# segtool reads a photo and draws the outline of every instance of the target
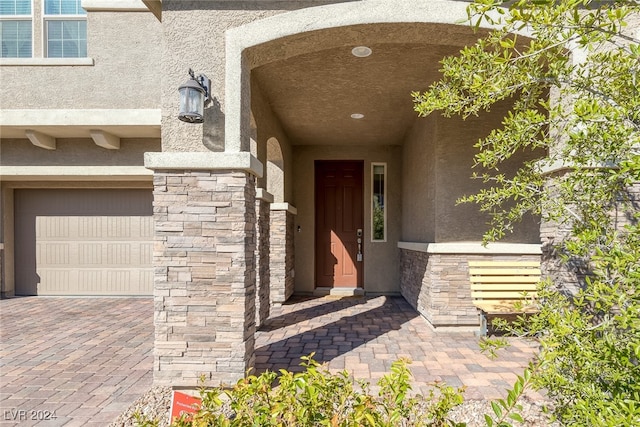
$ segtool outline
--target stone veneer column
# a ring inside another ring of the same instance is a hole
[[[282,304],[293,294],[294,288],[294,263],[295,259],[294,248],[294,235],[296,208],[287,203],[273,203],[271,206],[270,255],[271,289],[271,304]]]
[[[220,153],[145,153],[145,166],[154,170],[154,210],[155,232],[154,261],[155,270],[154,287],[155,334],[154,371],[154,384],[161,385],[196,387],[200,378],[204,377],[206,385],[232,384],[244,376],[247,369],[253,365],[255,322],[255,267],[256,229],[255,174],[261,173],[260,164],[246,152],[231,156]]]
[[[263,189],[259,188],[256,195],[256,211],[257,215],[256,238],[257,243],[256,254],[256,269],[257,273],[256,290],[256,328],[259,328],[268,318],[270,314],[270,210],[270,206],[273,201],[273,196]]]
[[[531,260],[540,261],[540,245],[526,244],[492,243],[486,249],[480,242],[440,243],[414,243],[400,242],[398,246],[401,250],[400,283],[401,294],[412,306],[436,328],[453,327],[459,328],[479,325],[479,312],[472,302],[468,266],[468,260]]]

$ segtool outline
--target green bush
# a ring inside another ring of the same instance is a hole
[[[407,360],[398,360],[392,364],[391,371],[378,382],[379,391],[377,395],[372,394],[368,382],[354,380],[346,370],[333,374],[323,365],[313,359],[313,354],[303,359],[304,372],[293,373],[283,369],[278,373],[267,371],[258,376],[250,375],[241,380],[230,389],[218,388],[200,390],[202,405],[191,421],[176,420],[173,425],[177,427],[232,426],[358,426],[400,427],[405,426],[465,426],[452,422],[447,418],[451,409],[463,402],[462,389],[456,389],[437,382],[428,396],[411,396],[410,373]]]

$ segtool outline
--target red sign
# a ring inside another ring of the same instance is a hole
[[[201,401],[200,398],[176,391],[174,390],[172,398],[171,409],[170,421],[173,422],[176,418],[180,418],[183,414],[195,414],[200,407]]]

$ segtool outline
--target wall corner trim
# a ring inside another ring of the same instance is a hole
[[[152,172],[142,166],[75,166],[71,165],[55,166],[31,166],[27,165],[13,166],[3,166],[0,169],[0,180],[11,181],[45,181],[49,182],[82,181],[100,181],[119,182],[123,181],[150,182],[153,177]]]
[[[290,204],[285,202],[286,203],[272,203],[270,209],[270,210],[275,211],[286,211],[294,215],[297,215],[297,208]]]
[[[95,63],[93,58],[0,58],[0,66],[94,66]]]
[[[256,191],[256,199],[267,202],[268,203],[273,203],[274,199],[274,196],[263,188],[257,188]]]
[[[486,247],[479,241],[467,241],[465,242],[429,243],[415,242],[398,242],[398,248],[408,250],[433,254],[462,254],[477,255],[488,254],[486,255],[497,254],[526,255],[542,255],[541,244],[511,243],[498,243],[500,242],[489,243]]]
[[[254,175],[258,177],[262,177],[263,171],[263,164],[249,152],[146,152],[144,158],[144,164],[146,168],[154,170],[205,170],[209,171],[224,170],[241,170]]]
[[[149,9],[142,0],[81,0],[82,8],[89,12],[94,11],[149,11]]]

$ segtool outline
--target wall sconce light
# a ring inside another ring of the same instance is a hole
[[[210,79],[203,74],[201,74],[196,77],[192,69],[189,70],[190,79],[180,86],[178,90],[180,95],[180,105],[178,118],[182,121],[189,123],[203,123],[204,104],[211,99],[211,84]]]

